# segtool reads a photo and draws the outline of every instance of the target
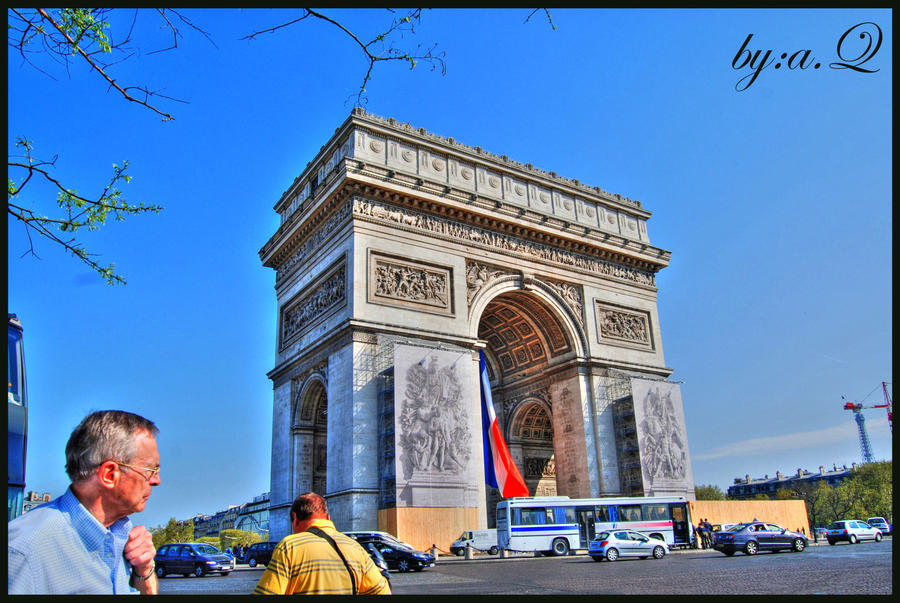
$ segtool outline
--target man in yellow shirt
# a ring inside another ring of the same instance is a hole
[[[311,491],[296,497],[290,512],[293,533],[280,541],[274,550],[270,561],[253,594],[391,594],[390,585],[374,563],[369,554],[354,540],[337,531],[330,519],[325,499]]]

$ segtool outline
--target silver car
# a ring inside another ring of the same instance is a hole
[[[645,559],[651,556],[656,559],[662,559],[669,551],[668,546],[663,540],[659,540],[631,530],[602,531],[589,544],[589,554],[595,562],[605,559],[611,561],[615,561],[621,557],[633,556]]]
[[[872,527],[860,520],[840,520],[831,523],[827,528],[826,533],[826,537],[830,545],[834,545],[840,541],[846,541],[851,544],[855,544],[863,540],[871,540],[878,542],[882,540],[882,530]]]

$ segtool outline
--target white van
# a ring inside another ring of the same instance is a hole
[[[465,554],[465,550],[467,546],[471,546],[473,550],[482,551],[486,551],[493,555],[498,554],[497,533],[496,529],[485,529],[481,530],[470,530],[463,532],[461,536],[451,545],[451,553],[461,556]]]

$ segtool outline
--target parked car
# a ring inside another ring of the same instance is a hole
[[[364,539],[380,539],[401,544],[407,545],[388,532],[378,531],[371,530],[373,531],[360,531],[342,532],[346,535],[357,540]]]
[[[872,527],[866,523],[859,520],[839,520],[831,523],[827,528],[826,533],[826,537],[830,545],[834,545],[840,541],[846,541],[851,544],[855,544],[863,540],[873,540],[878,543],[882,538],[882,533],[880,529]]]
[[[588,552],[594,561],[601,561],[605,559],[609,561],[615,561],[621,557],[634,556],[646,559],[651,556],[655,559],[662,559],[669,551],[668,545],[662,540],[650,537],[632,530],[601,531],[590,543]]]
[[[370,542],[366,543],[361,543],[361,545],[369,554],[375,564],[379,569],[380,573],[390,582],[391,576],[389,571],[389,567],[386,561],[379,551],[374,543]]]
[[[157,577],[162,578],[169,574],[181,574],[186,577],[192,575],[200,577],[210,573],[218,573],[226,577],[234,568],[234,559],[212,545],[201,543],[175,543],[164,545],[159,548],[154,558]]]
[[[754,555],[761,551],[769,551],[790,550],[801,553],[808,545],[808,538],[803,534],[791,531],[771,523],[755,521],[736,525],[729,529],[714,533],[713,540],[713,548],[729,556],[739,551],[743,552],[748,555]]]
[[[374,534],[368,533],[349,532],[344,533],[362,544],[373,543],[390,568],[401,572],[420,571],[427,567],[433,567],[435,563],[435,557],[429,553],[416,550],[409,545],[398,540],[390,535]]]
[[[871,517],[866,520],[866,523],[872,527],[877,528],[882,531],[882,535],[891,535],[891,525],[882,517]]]
[[[255,567],[259,564],[266,565],[270,562],[273,550],[278,543],[273,541],[266,542],[258,542],[251,545],[244,554],[243,559],[251,568]]]

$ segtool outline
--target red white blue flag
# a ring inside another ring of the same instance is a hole
[[[498,489],[503,498],[518,497],[529,497],[528,489],[503,439],[493,406],[490,383],[486,367],[485,357],[483,351],[479,351],[480,359],[480,382],[483,428],[484,456],[486,484]]]

